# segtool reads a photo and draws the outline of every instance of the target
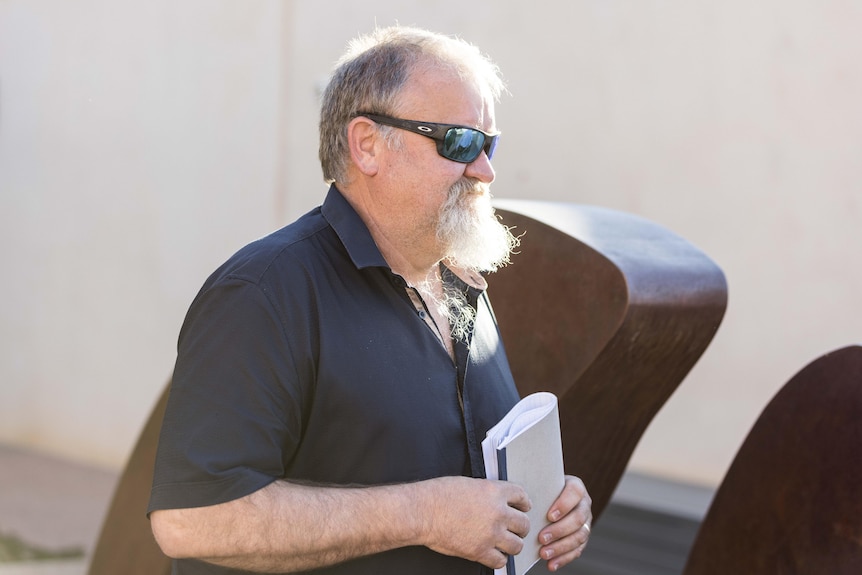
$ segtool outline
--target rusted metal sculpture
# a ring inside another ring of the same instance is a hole
[[[559,397],[563,438],[567,470],[584,478],[593,498],[593,512],[597,518],[606,505],[648,423],[705,350],[724,316],[727,292],[723,273],[708,257],[681,238],[646,220],[614,211],[568,204],[511,200],[497,203],[505,223],[526,234],[514,264],[490,277],[491,294],[515,378],[522,395],[539,390],[553,391]],[[168,575],[171,566],[152,539],[145,513],[153,470],[153,459],[166,396],[162,396],[143,432],[119,483],[92,561],[89,575]]]
[[[162,552],[154,540],[146,513],[153,477],[156,452],[160,430],[168,398],[169,383],[161,395],[142,432],[118,483],[89,567],[88,575],[171,575],[171,562]]]
[[[689,555],[684,575],[724,575],[730,573],[764,573],[852,575],[862,573],[862,346],[854,345],[830,353],[811,363],[792,378],[774,397],[759,417],[733,461],[717,492]]]
[[[518,200],[496,201],[503,222],[524,236],[512,266],[501,269],[489,279],[489,292],[501,329],[515,380],[522,395],[541,390],[554,392],[559,398],[566,472],[583,477],[592,497],[594,517],[600,517],[648,424],[695,364],[713,338],[726,310],[727,285],[722,271],[706,255],[681,237],[643,218],[608,209],[565,203]]]

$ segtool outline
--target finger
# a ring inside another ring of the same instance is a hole
[[[539,542],[543,545],[547,545],[557,540],[562,539],[571,534],[572,534],[584,529],[585,537],[589,537],[589,532],[592,516],[590,504],[586,500],[582,500],[580,504],[572,511],[556,522],[548,525],[538,533]]]
[[[540,549],[540,556],[548,562],[548,568],[553,571],[569,563],[581,555],[586,547],[589,536],[589,527],[586,526],[578,531],[556,542],[552,545],[545,546]]]
[[[515,484],[507,483],[508,490],[507,493],[507,502],[509,506],[525,513],[529,511],[532,507],[532,504],[526,491],[521,487]]]
[[[555,537],[551,534],[543,532],[539,539],[542,549],[552,549],[554,554],[558,554],[561,552],[565,552],[578,546],[586,544],[590,536],[590,527],[586,524],[577,529]]]
[[[524,546],[524,539],[512,532],[508,532],[501,538],[496,546],[497,550],[507,555],[516,555],[520,553]]]
[[[523,539],[525,537],[529,534],[530,528],[530,521],[528,516],[524,513],[513,509],[507,521],[507,530],[512,533]]]
[[[558,521],[564,517],[581,504],[585,500],[590,501],[584,484],[580,478],[567,475],[563,491],[550,508],[547,515],[548,520],[552,522]]]
[[[576,549],[547,561],[548,571],[555,572],[564,567],[582,555],[585,547],[585,544]]]
[[[587,523],[578,523],[575,527],[564,529],[566,530],[555,531],[548,529],[543,529],[539,536],[539,544],[546,547],[552,545],[556,546],[559,551],[566,542],[570,543],[574,540],[578,544],[586,543],[590,536],[590,525]],[[558,524],[553,527],[561,526]]]
[[[500,569],[506,566],[508,561],[508,554],[498,549],[494,549],[488,553],[486,557],[481,558],[479,562],[486,566],[496,570],[496,569]]]

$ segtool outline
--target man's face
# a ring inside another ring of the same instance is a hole
[[[438,259],[455,259],[460,266],[476,269],[494,269],[508,253],[508,239],[490,207],[489,187],[496,175],[484,151],[473,163],[463,164],[441,157],[437,152],[435,141],[421,135],[401,130],[398,135],[402,145],[390,155],[385,167],[388,177],[387,198],[420,241],[433,242]],[[456,75],[435,70],[415,74],[402,93],[399,106],[394,115],[404,119],[470,126],[489,132],[496,132],[492,99],[486,96],[472,83],[463,81]]]

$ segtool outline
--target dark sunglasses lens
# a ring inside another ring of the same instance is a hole
[[[485,144],[485,136],[481,132],[467,128],[451,128],[447,131],[442,144],[441,153],[444,157],[458,162],[467,163],[473,162],[480,154]]]
[[[488,158],[490,160],[492,159],[499,141],[499,135],[495,135],[488,138],[486,138],[485,147],[485,151]]]

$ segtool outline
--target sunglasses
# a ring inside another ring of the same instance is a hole
[[[434,139],[436,143],[438,154],[443,157],[461,163],[471,163],[477,159],[480,154],[484,149],[489,161],[492,157],[499,139],[499,134],[490,134],[477,129],[459,125],[455,125],[413,121],[366,113],[360,113],[356,115],[366,117],[377,123],[406,130]]]

